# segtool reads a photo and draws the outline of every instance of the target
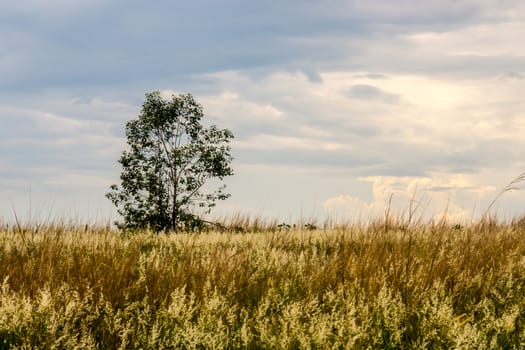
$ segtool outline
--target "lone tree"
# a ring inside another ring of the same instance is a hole
[[[118,162],[122,165],[121,185],[112,185],[111,190],[106,196],[117,206],[119,214],[123,217],[123,221],[116,224],[122,229],[150,228],[155,231],[190,229],[203,222],[192,212],[195,207],[203,208],[208,213],[215,205],[215,201],[229,198],[229,194],[224,193],[225,185],[221,186],[212,193],[203,193],[202,189],[206,181],[212,178],[222,179],[234,174],[230,165],[232,160],[229,143],[233,136],[229,129],[219,129],[214,125],[206,129],[201,123],[203,116],[203,109],[190,94],[182,94],[165,101],[158,92],[147,93],[139,118],[131,120],[126,125],[127,142],[130,149],[123,152]]]

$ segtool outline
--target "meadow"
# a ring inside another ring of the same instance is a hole
[[[525,220],[501,223],[489,219],[463,226],[438,222],[426,224],[409,224],[387,218],[364,225],[328,225],[324,229],[309,225],[294,227],[245,220],[234,229],[185,234],[156,234],[146,231],[122,234],[107,227],[56,225],[0,226],[0,349],[292,349],[525,349]]]

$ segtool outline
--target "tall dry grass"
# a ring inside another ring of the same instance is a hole
[[[469,349],[520,348],[525,347],[525,225],[524,220],[501,224],[489,219],[464,227],[442,223],[413,225],[388,218],[368,225],[313,229],[313,225],[296,228],[258,221],[238,223],[236,232],[214,232],[199,234],[159,235],[143,232],[125,236],[106,228],[54,226],[42,227],[2,227],[0,233],[0,348],[107,348],[348,348],[352,349],[459,348]]]

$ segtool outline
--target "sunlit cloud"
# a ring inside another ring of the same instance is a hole
[[[323,204],[325,212],[329,217],[342,218],[348,220],[356,220],[364,224],[369,220],[384,216],[387,212],[398,218],[407,222],[428,222],[434,220],[441,220],[467,222],[479,219],[484,212],[479,212],[484,208],[476,208],[475,205],[487,205],[487,200],[496,195],[496,188],[489,186],[478,185],[473,182],[473,177],[462,174],[436,174],[432,177],[387,177],[379,176],[363,178],[361,180],[372,184],[373,199],[370,203],[349,195],[341,195],[326,199]]]
[[[359,219],[383,214],[388,205],[401,216],[416,197],[423,217],[434,218],[446,214],[455,220],[476,217],[506,183],[525,170],[525,99],[525,50],[522,43],[525,32],[525,4],[520,1],[455,1],[352,1],[288,2],[279,4],[279,11],[266,1],[240,4],[236,1],[160,2],[156,6],[122,1],[48,1],[24,0],[3,6],[0,21],[0,197],[26,203],[29,187],[33,198],[56,197],[56,209],[68,208],[71,197],[93,197],[92,203],[103,203],[108,184],[119,180],[118,157],[126,145],[124,132],[126,121],[139,115],[145,92],[161,90],[164,97],[189,91],[204,106],[205,122],[231,129],[236,137],[232,145],[236,175],[227,181],[233,197],[223,207],[232,212],[248,209],[270,216],[300,216],[303,212]],[[503,215],[519,215],[524,197],[521,190],[506,194],[494,207]],[[10,211],[10,203],[2,201],[0,214]]]

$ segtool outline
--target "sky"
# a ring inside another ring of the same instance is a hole
[[[138,116],[146,93],[159,90],[168,99],[172,94],[191,93],[204,108],[205,122],[229,129],[236,135],[232,145],[234,176],[225,179],[231,198],[219,203],[212,217],[246,215],[289,222],[301,220],[365,221],[383,215],[387,209],[399,216],[433,220],[443,217],[462,223],[477,219],[506,185],[525,171],[525,3],[520,0],[317,0],[257,1],[213,0],[193,1],[89,0],[19,0],[0,4],[0,221],[11,222],[16,216],[25,221],[70,220],[104,223],[118,218],[114,207],[105,197],[110,185],[119,182],[119,156],[126,147],[125,123]],[[515,190],[504,194],[490,210],[506,220],[525,214],[525,195],[520,182]]]

